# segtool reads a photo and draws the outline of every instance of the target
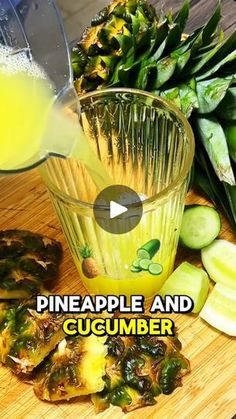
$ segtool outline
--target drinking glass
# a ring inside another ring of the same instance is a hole
[[[133,230],[123,234],[112,234],[102,229],[95,220],[93,209],[93,204],[99,192],[85,166],[75,159],[49,159],[40,170],[51,196],[53,204],[62,226],[81,279],[89,292],[93,294],[138,295],[149,297],[157,294],[164,282],[173,271],[189,179],[194,153],[194,139],[190,125],[180,111],[172,104],[155,95],[132,89],[107,89],[86,94],[80,98],[80,120],[89,143],[100,160],[104,168],[115,184],[128,186],[141,196],[143,201],[143,215],[141,221]],[[138,249],[149,249],[140,253]],[[74,111],[78,108],[75,103]]]

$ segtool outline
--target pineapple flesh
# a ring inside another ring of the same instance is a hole
[[[105,345],[106,338],[97,337],[92,334],[87,337],[76,337],[64,339],[58,346],[56,350],[49,356],[34,382],[34,391],[37,397],[41,399],[53,402],[61,400],[68,400],[75,397],[87,395],[102,391],[105,384],[103,380],[105,373],[105,369],[107,349]]]
[[[59,266],[62,259],[62,249],[60,243],[56,241],[43,236],[26,231],[20,230],[0,231],[0,299],[13,299],[26,298],[41,291],[46,283],[57,278],[59,273]]]

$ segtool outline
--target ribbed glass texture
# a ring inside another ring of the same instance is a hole
[[[67,160],[52,158],[47,161],[41,170],[44,179],[50,192],[53,204],[59,218],[81,278],[89,292],[99,294],[141,294],[148,298],[157,293],[164,282],[173,270],[189,178],[194,152],[194,140],[190,126],[182,115],[173,105],[147,93],[134,90],[111,89],[85,95],[81,99],[81,121],[88,140],[115,184],[128,186],[147,198],[143,203],[144,214],[141,221],[135,229],[126,234],[111,234],[101,229],[94,219],[93,204],[98,192],[85,167],[77,161],[72,159]],[[153,258],[151,262],[161,264],[164,271],[159,275],[153,275],[149,271],[131,272],[132,265],[137,259],[137,250],[149,241],[157,238],[161,243],[160,249]]]

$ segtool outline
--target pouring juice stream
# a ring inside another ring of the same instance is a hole
[[[34,77],[28,75],[22,72],[17,72],[13,74],[8,74],[0,71],[0,170],[7,171],[22,170],[37,163],[50,154],[55,154],[67,157],[72,157],[83,163],[96,186],[99,191],[109,186],[113,183],[100,161],[94,152],[85,136],[77,118],[72,118],[67,115],[58,106],[54,105],[54,98],[47,81]]]

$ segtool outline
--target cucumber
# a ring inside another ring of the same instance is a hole
[[[151,263],[148,268],[149,273],[153,275],[160,275],[162,273],[163,269],[162,265],[161,265],[157,263]]]
[[[140,268],[140,263],[141,259],[138,259],[134,261],[132,265],[134,266],[132,267],[139,268]]]
[[[130,269],[132,273],[137,273],[141,272],[141,268],[136,267],[132,265]]]
[[[196,250],[201,249],[207,246],[213,242],[219,234],[221,229],[221,220],[219,215],[217,211],[213,208],[208,206],[195,205],[186,207],[183,218],[180,234],[180,244],[185,247]]]
[[[141,259],[139,263],[140,268],[143,270],[147,271],[150,265],[151,263],[152,265],[152,261],[149,259]]]
[[[156,254],[160,248],[160,241],[156,239],[153,239],[148,242],[139,249],[138,248],[137,254],[138,258],[143,259],[152,259]]]
[[[206,300],[209,290],[210,281],[206,272],[194,266],[187,262],[184,262],[177,268],[167,280],[162,287],[160,291],[160,296],[164,297],[168,295],[172,296],[177,295],[184,295],[188,296],[193,299],[194,304],[193,313],[199,313],[203,306]]]
[[[202,262],[210,277],[214,282],[219,283],[231,288],[236,289],[236,245],[225,240],[215,240],[211,245],[205,248],[201,251]]]
[[[235,120],[234,124],[227,125],[225,128],[225,133],[230,154],[231,158],[236,162],[236,122]]]
[[[200,317],[212,326],[221,331],[231,336],[236,336],[236,291],[221,284],[216,284],[201,312],[200,313]]]

